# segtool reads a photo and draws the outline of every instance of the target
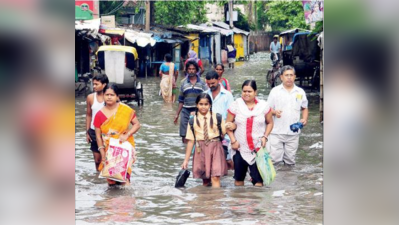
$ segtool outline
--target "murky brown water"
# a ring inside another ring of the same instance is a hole
[[[91,151],[85,140],[85,96],[76,97],[76,129],[76,176],[76,224],[240,224],[322,224],[323,212],[322,204],[323,174],[322,154],[323,132],[319,120],[319,102],[317,94],[309,94],[310,109],[308,126],[303,130],[297,155],[297,164],[295,168],[278,167],[276,179],[270,187],[254,188],[249,181],[244,187],[234,187],[233,173],[229,170],[229,176],[222,179],[222,189],[202,187],[202,181],[188,178],[185,189],[174,189],[175,178],[183,161],[185,150],[178,133],[178,127],[172,123],[178,105],[165,106],[162,99],[158,94],[160,79],[153,77],[139,80],[144,84],[144,106],[139,109],[136,102],[128,102],[136,111],[142,127],[135,136],[138,153],[138,159],[133,168],[130,188],[108,187],[106,180],[97,178],[98,174],[95,170]],[[258,86],[258,97],[266,100],[270,89],[266,88],[265,77],[266,71],[270,66],[267,53],[259,53],[248,62],[238,62],[234,70],[225,69],[224,77],[228,79],[234,91],[234,98],[239,96],[242,83],[247,79],[256,79]]]

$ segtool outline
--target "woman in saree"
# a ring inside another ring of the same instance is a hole
[[[106,153],[109,147],[110,138],[119,139],[120,142],[128,141],[133,147],[132,158],[128,164],[128,169],[126,177],[127,181],[123,183],[107,179],[109,185],[119,184],[126,185],[130,185],[131,166],[135,161],[135,143],[133,135],[139,130],[140,124],[137,118],[135,111],[127,105],[119,101],[118,95],[119,93],[118,88],[116,84],[108,84],[104,90],[104,97],[105,105],[96,115],[94,121],[97,143],[99,147],[98,149],[101,154],[102,163],[100,164],[99,169],[101,171],[105,164],[106,157]],[[129,127],[131,123],[133,125]]]
[[[172,57],[169,53],[165,55],[165,61],[160,67],[160,69],[159,74],[162,80],[161,81],[160,85],[162,96],[165,102],[170,103],[175,101],[178,89],[176,85],[176,82],[178,74],[177,66],[173,63],[170,61],[172,61]]]

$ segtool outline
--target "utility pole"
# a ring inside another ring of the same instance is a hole
[[[150,1],[147,0],[145,3],[146,5],[146,15],[145,30],[147,32],[149,32],[150,28],[150,9],[151,11],[150,6]]]
[[[233,24],[233,1],[231,0],[229,0],[228,4],[229,12],[229,23],[230,29],[233,29],[234,25]]]

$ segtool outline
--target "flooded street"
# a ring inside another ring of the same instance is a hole
[[[241,224],[322,224],[323,214],[323,133],[319,118],[319,97],[316,93],[308,94],[309,104],[309,114],[308,125],[303,129],[297,154],[297,164],[294,168],[278,167],[275,181],[268,187],[254,188],[246,177],[245,187],[234,187],[233,171],[226,177],[222,178],[222,189],[214,189],[202,186],[202,180],[194,180],[191,173],[184,189],[174,189],[175,178],[185,157],[185,149],[179,134],[179,127],[172,123],[179,104],[165,105],[161,96],[158,96],[160,77],[139,78],[144,87],[144,105],[140,109],[135,102],[127,102],[136,112],[142,127],[135,136],[138,161],[132,167],[131,186],[127,188],[109,187],[105,179],[99,179],[94,166],[93,157],[85,138],[85,115],[86,107],[85,96],[75,97],[75,140],[76,168],[75,172],[76,224]],[[240,97],[242,82],[247,79],[256,79],[258,87],[258,98],[266,100],[271,88],[266,87],[266,72],[270,66],[269,53],[256,53],[248,62],[236,62],[234,70],[226,68],[223,76],[230,81],[234,98]],[[189,162],[189,170],[193,162]]]

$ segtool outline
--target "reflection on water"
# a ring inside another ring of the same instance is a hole
[[[186,188],[180,189],[174,188],[175,178],[184,159],[185,150],[178,133],[178,126],[173,125],[173,119],[177,109],[177,104],[169,105],[164,104],[162,98],[158,95],[160,79],[152,77],[147,79],[139,79],[144,85],[144,106],[139,108],[136,102],[128,102],[136,111],[142,127],[135,136],[138,154],[138,160],[133,166],[131,186],[127,188],[109,187],[106,181],[98,178],[98,174],[95,170],[91,152],[85,140],[85,100],[83,96],[76,98],[76,126],[75,131],[76,147],[76,224],[83,224],[164,224],[168,223],[183,224],[321,224],[323,211],[322,207],[323,163],[322,165],[323,142],[322,129],[319,123],[318,102],[318,96],[314,93],[309,97],[310,103],[309,124],[303,131],[300,141],[300,147],[297,154],[297,164],[296,168],[278,167],[276,179],[270,187],[254,188],[248,180],[244,187],[234,187],[233,173],[229,170],[229,175],[222,179],[222,189],[214,189],[202,186],[202,180],[195,180],[191,177],[187,180]],[[254,61],[236,63],[235,70],[225,68],[224,77],[228,79],[234,91],[233,94],[235,98],[240,96],[240,89],[244,79],[257,79],[259,98],[266,100],[270,89],[266,88],[265,79],[266,70],[270,67],[270,61],[264,60],[252,60]],[[257,54],[263,58],[262,52]]]

